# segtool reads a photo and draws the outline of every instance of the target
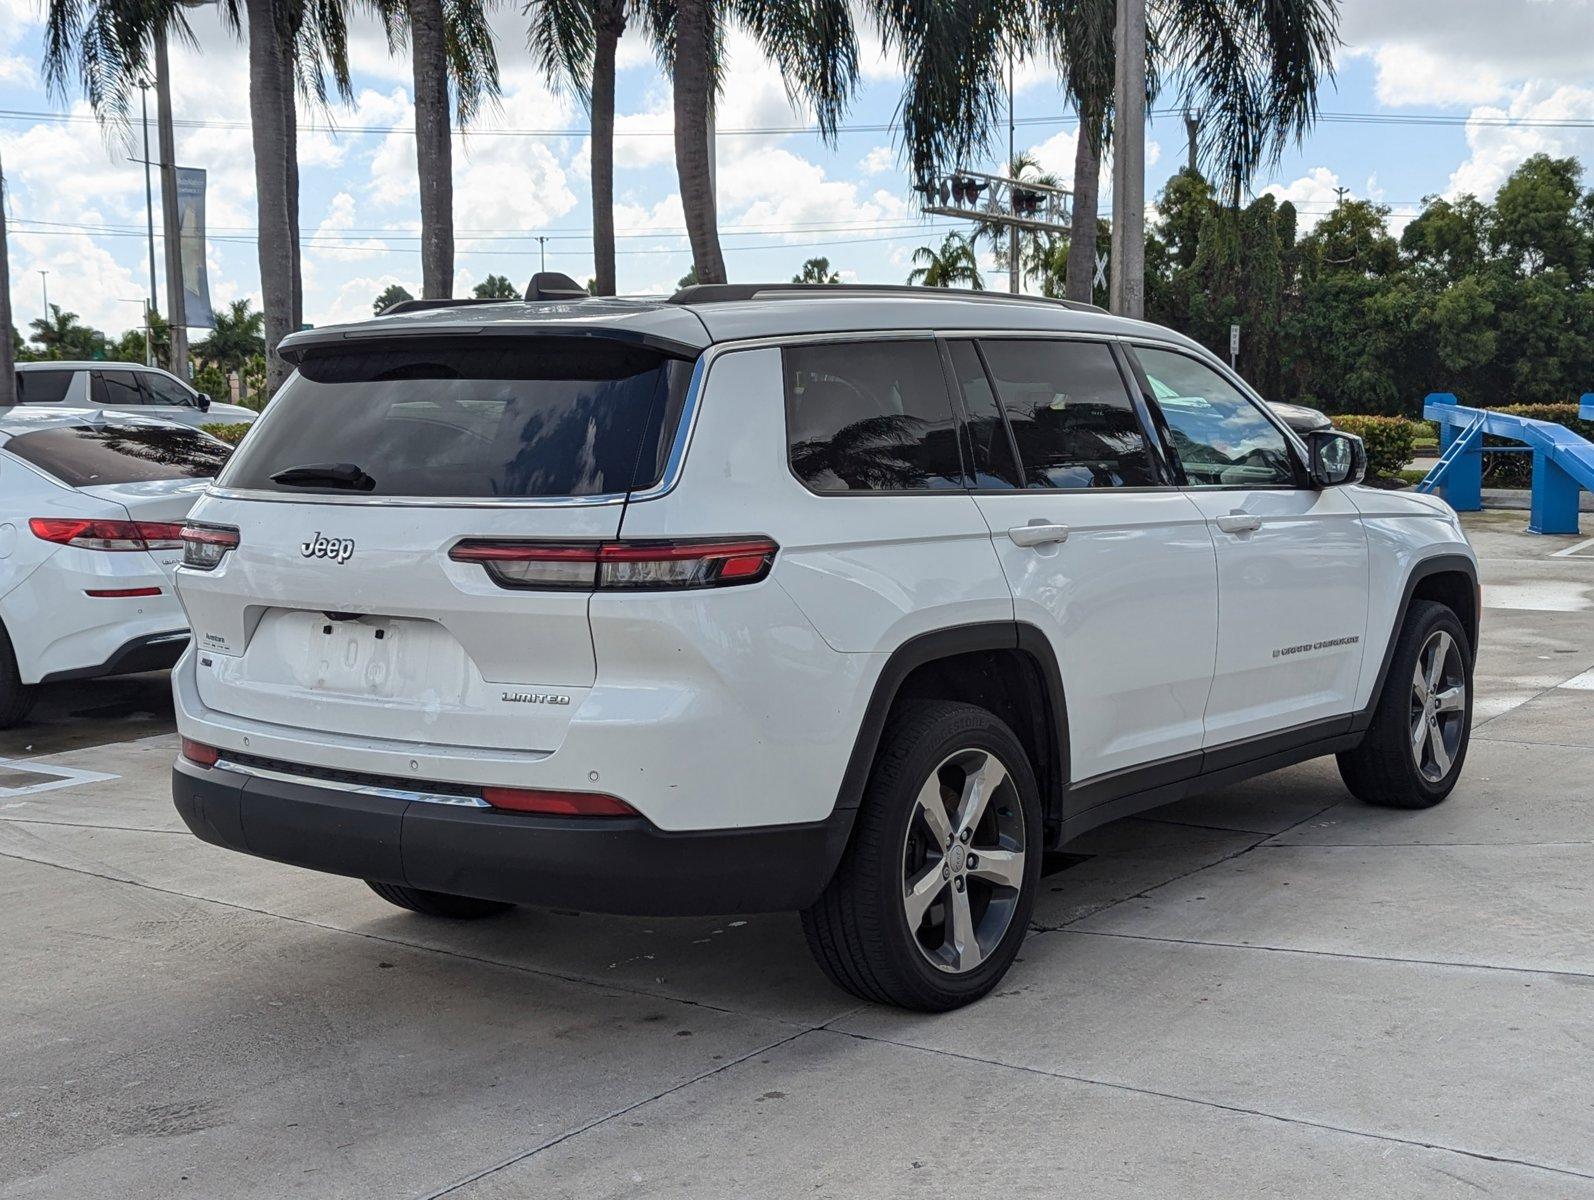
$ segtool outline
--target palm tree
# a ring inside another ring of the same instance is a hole
[[[501,92],[496,55],[483,0],[373,0],[387,32],[390,49],[397,51],[407,38],[411,49],[417,159],[421,220],[422,297],[447,299],[453,293],[454,253],[451,125],[448,88],[453,85],[456,119],[462,128],[474,118],[484,98],[496,100]]]
[[[485,299],[507,299],[518,300],[522,298],[522,293],[506,276],[490,274],[482,281],[474,286],[473,297]]]
[[[1338,0],[1152,0],[1148,13],[1147,70],[1148,105],[1160,91],[1159,70],[1164,63],[1177,74],[1182,105],[1200,110],[1208,133],[1198,148],[1200,158],[1233,181],[1235,190],[1266,161],[1276,161],[1292,139],[1298,141],[1314,122],[1319,82],[1332,78],[1332,51],[1337,42]],[[1041,7],[1029,47],[1051,54],[1081,121],[1076,150],[1068,284],[1068,298],[1090,301],[1095,265],[1100,160],[1111,135],[1111,104],[1115,66],[1113,35],[1115,0],[1059,0]]]
[[[958,232],[948,233],[939,249],[929,246],[921,246],[913,253],[913,261],[916,265],[907,278],[908,284],[941,288],[956,287],[966,284],[974,290],[983,290],[984,286],[978,270],[977,258],[971,241]]]
[[[264,313],[253,311],[249,298],[234,300],[227,309],[213,312],[213,330],[208,337],[194,346],[194,354],[202,360],[215,364],[225,372],[238,372],[240,384],[240,403],[249,404],[246,368],[250,358],[264,353]]]
[[[722,40],[726,29],[735,23],[751,34],[765,56],[779,68],[791,102],[812,108],[822,136],[831,141],[858,75],[857,42],[848,0],[642,0],[644,18],[673,86],[675,154],[679,187],[696,276],[701,283],[724,283],[727,277],[718,235],[716,206],[711,182],[709,132],[713,101],[720,85]]]
[[[524,11],[529,20],[528,45],[545,73],[574,92],[590,116],[590,166],[595,272],[592,290],[595,295],[615,295],[616,286],[615,247],[613,215],[615,89],[616,51],[627,24],[626,0],[527,0]]]
[[[793,277],[792,282],[796,284],[839,284],[842,276],[831,270],[828,258],[820,256],[808,259],[803,264],[799,273]]]
[[[38,346],[41,358],[53,360],[74,359],[88,359],[105,344],[104,335],[90,327],[81,324],[78,314],[63,310],[60,305],[50,304],[48,317],[36,318],[31,324],[30,340]]]
[[[409,301],[416,298],[401,284],[393,283],[388,285],[374,300],[372,305],[374,315],[380,315],[394,304]]]

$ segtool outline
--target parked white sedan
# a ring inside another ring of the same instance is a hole
[[[212,423],[252,423],[259,414],[250,408],[215,401],[164,370],[134,363],[79,361],[50,361],[16,364],[19,404],[108,409],[161,418],[195,427]]]
[[[171,574],[183,555],[179,533],[190,507],[229,456],[231,447],[203,432],[166,421],[117,412],[74,409],[37,410],[18,407],[0,415],[0,728],[14,724],[28,713],[36,684],[168,668],[188,643],[187,621],[172,589]]]

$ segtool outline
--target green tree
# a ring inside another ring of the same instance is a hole
[[[792,282],[798,284],[837,284],[841,282],[840,274],[832,271],[827,257],[814,257],[806,260],[798,274],[793,276]]]
[[[248,298],[232,301],[226,310],[218,310],[213,313],[213,329],[208,337],[194,346],[194,354],[202,361],[213,364],[224,372],[238,372],[240,381],[240,401],[247,405],[250,401],[246,367],[250,359],[264,354],[264,315],[254,311]]]
[[[915,250],[912,261],[916,264],[906,279],[910,285],[940,288],[951,288],[965,285],[974,290],[983,290],[984,285],[979,273],[975,250],[969,239],[958,233],[948,233],[940,247],[922,246]]]
[[[37,318],[32,321],[30,339],[38,348],[40,357],[54,361],[104,358],[106,351],[106,340],[102,332],[81,324],[78,314],[63,310],[60,305],[50,304],[50,318]]]
[[[405,288],[401,284],[394,283],[389,285],[373,300],[373,313],[378,316],[395,304],[412,300],[416,298]]]
[[[473,288],[473,296],[477,298],[518,300],[522,298],[522,294],[506,276],[490,274]]]

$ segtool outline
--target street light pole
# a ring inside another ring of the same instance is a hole
[[[1113,180],[1112,270],[1110,288],[1110,309],[1116,314],[1138,319],[1144,314],[1145,102],[1146,0],[1117,0],[1117,16],[1114,34],[1116,66],[1115,89],[1115,146]]]
[[[167,280],[170,339],[169,370],[186,382],[188,378],[187,321],[183,288],[179,213],[167,38],[165,23],[158,23],[155,32],[155,51],[158,135],[161,177],[164,252]]]
[[[43,315],[47,323],[50,319],[50,308],[48,299],[47,280],[48,270],[41,269],[37,272],[41,277],[41,285],[43,304]]]
[[[153,323],[152,314],[158,298],[153,207],[153,197],[150,152],[148,110],[148,83],[146,79],[140,83],[143,136],[143,153],[146,190],[146,204],[148,239],[149,285],[146,301],[146,365],[154,366],[156,362],[152,334]]]

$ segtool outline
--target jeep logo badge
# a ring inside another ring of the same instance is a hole
[[[351,557],[355,547],[354,539],[344,538],[328,538],[318,530],[313,537],[299,545],[302,557],[330,559],[340,564],[345,563]]]

